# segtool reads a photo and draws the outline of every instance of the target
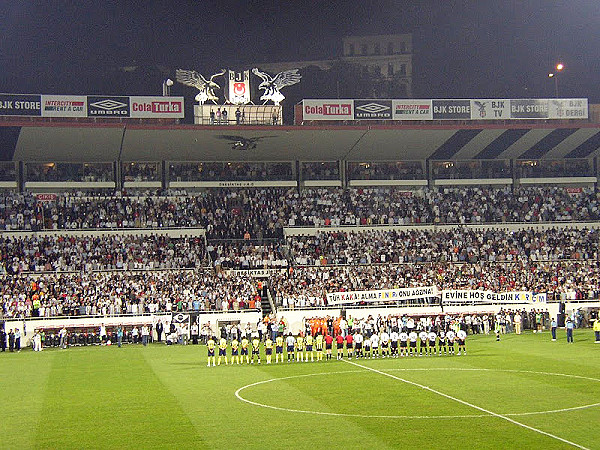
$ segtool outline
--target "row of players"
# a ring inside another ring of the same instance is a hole
[[[410,356],[455,355],[455,342],[458,348],[458,355],[466,354],[465,340],[467,335],[465,331],[461,329],[455,333],[453,330],[436,332],[432,331],[428,332],[423,331],[418,334],[414,331],[408,333],[404,331],[399,332],[395,329],[390,333],[384,332],[365,337],[361,333],[349,334],[344,337],[340,335],[334,337],[329,334],[319,334],[315,337],[309,334],[305,336],[301,332],[296,337],[290,332],[285,338],[281,333],[276,337],[275,342],[268,336],[264,344],[267,365],[272,363],[273,348],[275,348],[276,363],[284,361],[284,343],[286,348],[287,361],[308,362],[309,358],[314,363],[316,353],[316,361],[322,361],[325,353],[327,361],[333,358],[332,351],[334,340],[336,344],[336,358],[339,360],[344,358],[344,346],[348,358],[366,358]],[[233,339],[230,346],[230,358],[231,364],[242,364],[245,358],[247,364],[253,364],[256,358],[258,364],[261,363],[260,347],[261,341],[258,336],[253,336],[251,341],[245,337],[240,341]],[[217,342],[214,337],[210,337],[207,342],[208,358],[208,366],[221,365],[221,361],[228,365],[227,349],[229,345],[224,336]],[[218,346],[218,360],[214,353]]]

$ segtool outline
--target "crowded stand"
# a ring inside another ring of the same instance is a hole
[[[348,165],[349,178],[353,180],[417,180],[426,178],[422,161],[404,161],[402,162],[382,162],[356,163],[350,162]]]
[[[152,313],[179,310],[240,310],[261,307],[256,281],[248,274],[230,273],[229,269],[287,269],[270,272],[268,282],[277,306],[290,309],[327,306],[327,292],[433,286],[442,289],[477,289],[497,292],[527,291],[548,293],[548,300],[596,299],[599,293],[598,236],[597,229],[529,229],[514,231],[458,227],[435,230],[367,230],[363,232],[320,231],[316,235],[292,236],[282,240],[284,227],[305,226],[436,224],[473,224],[513,222],[593,221],[599,219],[598,194],[585,187],[572,192],[560,187],[535,187],[516,188],[461,188],[405,190],[385,188],[315,189],[302,190],[275,188],[206,190],[193,195],[184,192],[138,193],[118,192],[111,196],[87,193],[58,194],[50,201],[41,202],[31,193],[4,193],[0,198],[0,230],[41,230],[132,229],[130,233],[117,236],[103,235],[7,236],[0,237],[2,311],[5,317]],[[168,237],[157,234],[138,236],[133,229],[158,229],[171,227],[204,229],[207,237]]]
[[[236,162],[200,162],[198,163],[171,163],[169,174],[171,180],[200,181],[220,181],[224,180],[233,181],[257,181],[280,180],[292,180],[292,165],[289,163],[266,163],[258,162],[254,163]]]
[[[312,236],[291,236],[286,239],[297,265],[318,265],[331,264],[335,265],[385,263],[432,262],[465,262],[476,263],[482,261],[514,261],[518,260],[549,261],[565,259],[598,259],[599,230],[577,229],[524,230],[514,231],[492,229],[454,228],[455,229],[433,231],[416,229],[410,230],[380,230],[353,232],[336,231],[332,232],[320,232]]]
[[[399,225],[421,223],[437,224],[519,222],[587,221],[600,219],[599,197],[592,189],[582,188],[574,193],[559,187],[522,187],[514,190],[507,188],[465,188],[421,189],[413,191],[384,188],[352,189],[310,189],[302,190],[275,188],[235,189],[230,190],[216,189],[178,197],[150,195],[139,197],[119,192],[114,195],[88,196],[73,194],[59,194],[53,202],[40,203],[30,193],[5,193],[0,199],[0,230],[13,230],[119,228],[201,227],[207,229],[207,237],[216,239],[243,238],[247,231],[254,238],[282,237],[282,226]]]
[[[241,274],[216,274],[212,271],[178,270],[168,271],[150,271],[57,273],[10,275],[0,275],[0,292],[2,315],[6,318],[71,316],[111,316],[121,314],[147,314],[178,311],[236,311],[248,309],[261,309],[260,298],[255,279]]]
[[[285,274],[277,274],[271,277],[270,282],[275,294],[275,305],[290,309],[327,306],[326,294],[343,291],[377,290],[409,287],[436,286],[438,290],[451,289],[457,290],[472,289],[500,292],[511,291],[530,291],[548,294],[548,301],[565,301],[570,300],[597,299],[600,293],[600,265],[597,259],[576,261],[548,261],[482,262],[474,264],[461,264],[445,262],[410,264],[390,264],[296,268]],[[372,305],[383,304],[400,305],[404,306],[411,304],[411,300],[371,302]]]
[[[110,235],[104,234],[89,236],[59,235],[55,236],[44,236],[0,237],[0,261],[5,262],[4,270],[11,274],[23,272],[81,271],[132,270],[143,270],[197,268],[206,265],[206,251],[203,239],[198,237],[173,238],[162,235]]]
[[[282,252],[281,246],[277,241],[273,242],[253,242],[248,240],[238,241],[233,241],[212,241],[207,244],[207,250],[209,255],[216,270],[227,269],[243,270],[252,269],[284,269],[288,267],[288,261]]]
[[[112,163],[27,163],[26,168],[28,181],[47,182],[102,182],[113,181],[113,167]]]
[[[340,178],[338,162],[303,162],[301,166],[302,168],[302,176],[304,180],[339,180]]]
[[[123,179],[129,182],[156,181],[160,180],[159,165],[158,163],[135,163],[126,163],[122,165]]]

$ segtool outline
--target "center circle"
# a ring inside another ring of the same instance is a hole
[[[242,392],[257,386],[289,380],[325,376],[358,373],[370,373],[368,369],[362,370],[352,370],[314,373],[267,379],[243,386],[236,390],[235,395],[239,400],[254,406],[286,412],[316,415],[346,417],[388,419],[445,419],[468,418],[489,417],[491,414],[431,415],[400,415],[345,413],[289,408],[266,404],[251,400],[242,396]],[[596,382],[600,382],[600,379],[576,375],[548,372],[523,370],[505,369],[463,368],[390,368],[384,372],[419,372],[450,371],[504,373],[555,376]],[[507,413],[495,412],[495,414],[509,417],[548,414],[585,409],[600,406],[600,402],[563,408],[515,413]]]

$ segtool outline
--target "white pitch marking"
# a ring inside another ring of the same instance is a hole
[[[575,447],[585,450],[590,450],[588,448],[542,430],[524,424],[504,415],[496,413],[439,391],[424,385],[408,380],[404,379],[382,371],[347,360],[343,360],[344,362],[397,380],[420,388],[457,402],[469,407],[473,408],[488,414],[502,419],[524,428],[552,438]]]
[[[372,415],[340,413],[293,409],[274,406],[252,401],[242,397],[240,393],[244,390],[251,387],[272,382],[290,379],[326,375],[350,373],[365,373],[369,370],[352,370],[348,371],[341,371],[314,373],[275,378],[264,380],[250,384],[241,387],[235,392],[235,396],[240,400],[253,405],[266,408],[288,412],[320,415],[350,417],[367,418],[400,419],[408,418],[415,419],[445,419],[468,418],[477,418],[488,417],[490,414],[449,415]],[[529,371],[501,369],[469,368],[391,368],[385,370],[392,371],[430,371],[434,370],[445,371],[489,371],[523,373],[530,373],[578,378],[599,382],[599,379],[592,378],[575,375]],[[600,402],[581,406],[551,410],[517,413],[505,413],[504,416],[517,416],[538,415],[565,412],[585,409],[600,406]]]

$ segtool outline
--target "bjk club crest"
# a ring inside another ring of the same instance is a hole
[[[251,102],[250,95],[250,75],[248,70],[240,72],[229,70],[228,73],[228,80],[229,84],[226,93],[226,100],[235,105],[243,105]]]
[[[245,83],[240,82],[236,82],[235,84],[234,82],[234,94],[237,96],[243,96],[246,91],[246,88]]]

